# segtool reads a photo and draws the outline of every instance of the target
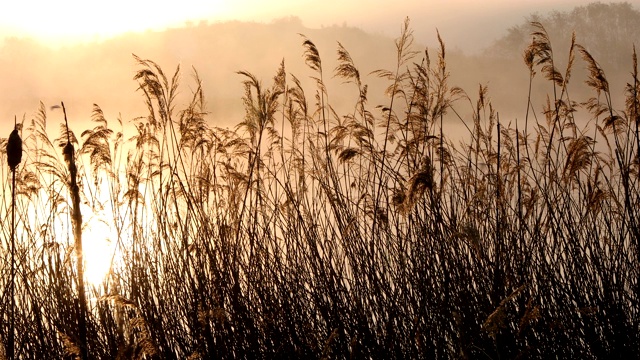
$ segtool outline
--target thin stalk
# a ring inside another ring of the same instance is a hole
[[[501,189],[501,179],[500,175],[501,159],[501,126],[499,116],[497,114],[497,155],[496,184],[496,227],[495,242],[496,260],[494,278],[494,288],[495,302],[499,301],[503,294],[500,288],[502,287],[502,276],[503,258],[501,218],[501,198],[502,194]]]
[[[10,293],[10,299],[11,303],[10,312],[9,346],[7,350],[7,358],[13,360],[15,351],[15,275],[15,187],[16,183],[15,172],[15,167],[12,171],[12,192],[11,215],[11,270]]]
[[[85,360],[88,359],[86,316],[87,309],[84,279],[83,252],[82,241],[82,216],[80,208],[80,202],[79,187],[77,183],[77,169],[74,157],[74,148],[71,143],[68,124],[65,107],[63,102],[61,102],[64,114],[67,137],[67,143],[63,149],[64,160],[67,164],[70,175],[70,190],[72,202],[72,221],[75,245],[77,273],[78,291],[78,326],[81,354],[81,359]]]
[[[516,119],[515,125],[516,135],[516,139],[517,182],[517,198],[518,226],[519,234],[518,238],[514,243],[514,249],[517,249],[517,253],[520,254],[524,253],[522,246],[524,243],[524,236],[522,202],[522,194],[521,163],[519,133],[518,123]],[[523,275],[520,272],[521,269],[527,268],[523,265],[519,270],[519,275]]]
[[[9,137],[7,144],[7,156],[8,164],[12,173],[12,192],[11,215],[11,228],[10,232],[11,244],[11,250],[10,289],[9,293],[10,299],[10,325],[7,354],[7,358],[11,360],[15,359],[15,233],[16,223],[15,219],[16,179],[16,169],[21,161],[22,153],[22,142],[18,130],[16,118],[14,116],[14,128]]]

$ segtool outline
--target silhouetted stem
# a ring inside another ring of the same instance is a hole
[[[63,153],[70,175],[70,191],[72,203],[72,223],[75,243],[78,289],[78,328],[82,360],[88,359],[86,320],[86,314],[87,310],[84,280],[83,252],[82,243],[82,216],[80,208],[80,201],[79,188],[77,182],[77,169],[74,157],[74,148],[70,141],[66,110],[63,103],[62,103],[67,133],[67,143],[63,149]]]

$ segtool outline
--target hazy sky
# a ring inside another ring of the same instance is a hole
[[[37,1],[25,0],[6,2],[0,6],[0,36],[31,36],[55,44],[60,41],[100,39],[125,32],[181,26],[188,21],[195,23],[205,19],[210,21],[245,20],[264,22],[287,16],[299,16],[305,26],[316,27],[347,24],[369,31],[393,36],[397,35],[404,17],[410,16],[418,40],[433,39],[437,27],[449,46],[476,49],[488,44],[508,27],[522,23],[527,15],[536,12],[544,13],[550,9],[568,10],[577,5],[584,5],[594,1],[578,0],[403,0],[285,0],[275,1],[253,0],[184,0],[168,2],[123,0],[97,1],[77,0]],[[640,0],[631,0],[632,5],[640,8]]]

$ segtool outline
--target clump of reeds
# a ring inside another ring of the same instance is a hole
[[[23,358],[89,357],[122,359],[367,357],[384,358],[550,358],[632,357],[638,344],[640,251],[638,221],[633,208],[640,198],[637,179],[640,149],[637,61],[634,50],[632,80],[626,87],[625,110],[616,111],[604,72],[574,35],[565,72],[558,71],[551,40],[540,23],[533,23],[533,41],[523,56],[533,84],[539,70],[549,83],[549,96],[541,101],[529,94],[524,119],[504,119],[491,104],[488,87],[481,85],[473,96],[450,84],[444,40],[435,51],[416,52],[408,19],[395,45],[396,65],[372,74],[388,81],[386,105],[369,104],[370,89],[345,45],[338,43],[335,76],[345,80],[357,96],[352,110],[333,108],[319,49],[310,38],[302,37],[303,55],[316,86],[309,89],[281,63],[269,84],[247,71],[240,71],[245,116],[233,130],[210,126],[203,91],[197,72],[192,94],[180,108],[180,67],[169,78],[155,62],[136,57],[135,79],[149,115],[133,120],[135,131],[126,141],[122,131],[114,132],[96,104],[92,115],[95,128],[82,132],[81,145],[65,123],[58,144],[63,146],[62,158],[47,133],[44,104],[25,130],[26,161],[16,173],[16,211],[21,225],[16,246],[16,354]],[[120,258],[100,287],[87,287],[83,281],[81,204],[110,209]],[[589,70],[585,80],[596,96],[578,103],[568,91],[577,52]],[[469,131],[455,138],[448,129],[456,123]]]

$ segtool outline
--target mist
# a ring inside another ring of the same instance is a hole
[[[553,8],[547,3],[439,3],[329,2],[282,2],[267,9],[242,0],[214,16],[204,13],[180,24],[123,33],[103,20],[37,13],[39,32],[50,29],[49,17],[67,22],[34,40],[14,32],[0,43],[0,118],[10,139],[1,138],[9,168],[3,167],[3,210],[0,279],[0,352],[8,358],[191,359],[228,358],[634,358],[640,339],[640,223],[639,219],[640,87],[634,41],[640,38],[640,9],[636,3],[601,3]],[[66,30],[71,37],[98,31],[99,39],[59,40]],[[100,19],[122,20],[122,16],[106,4]],[[144,17],[167,16],[167,9],[150,6]],[[87,33],[74,33],[77,24],[87,24]],[[61,1],[62,11],[69,11],[71,2]],[[14,129],[14,117],[26,126]],[[176,5],[190,10],[188,0]]]
[[[405,17],[409,15],[414,38],[413,49],[420,53],[413,61],[422,62],[426,50],[433,59],[439,47],[438,34],[446,47],[447,68],[450,74],[450,86],[459,86],[474,100],[480,85],[487,86],[494,106],[508,120],[522,119],[526,107],[529,73],[521,57],[530,39],[526,24],[533,18],[567,12],[584,2],[570,1],[558,5],[550,1],[534,2],[466,4],[461,1],[420,5],[404,2],[390,6],[382,1],[375,1],[363,12],[361,3],[349,3],[336,12],[332,2],[323,7],[313,7],[308,3],[284,4],[266,10],[254,9],[242,13],[230,8],[216,18],[211,14],[165,29],[126,33],[106,39],[63,44],[16,36],[4,38],[0,50],[0,86],[3,96],[0,102],[0,117],[5,124],[11,124],[14,118],[30,120],[42,101],[47,108],[65,101],[72,124],[87,124],[94,104],[100,105],[108,120],[121,119],[125,124],[147,115],[142,95],[133,79],[136,69],[134,55],[157,62],[171,76],[179,65],[182,88],[179,95],[187,102],[194,85],[194,71],[202,79],[210,123],[219,126],[232,127],[243,119],[242,93],[243,89],[238,71],[248,71],[268,85],[283,60],[287,74],[293,74],[305,84],[312,85],[311,72],[303,61],[302,34],[314,42],[321,53],[326,82],[338,113],[349,112],[358,94],[354,87],[333,78],[338,41],[348,50],[370,90],[369,106],[385,105],[384,82],[370,73],[379,69],[393,70],[396,61],[394,39],[398,36]],[[607,76],[618,81],[612,84],[613,95],[622,95],[624,77],[631,69],[632,37],[618,40],[626,58],[625,65],[614,67],[602,59]],[[551,37],[560,70],[565,66],[572,29],[558,29]],[[518,41],[510,44],[506,42],[518,26]],[[61,121],[61,114],[52,112],[50,121]],[[582,92],[584,77],[574,80]],[[250,1],[239,3],[238,8],[248,8]],[[219,20],[234,15],[240,20]],[[583,34],[577,33],[577,42],[583,42]],[[577,75],[584,66],[578,63]]]

